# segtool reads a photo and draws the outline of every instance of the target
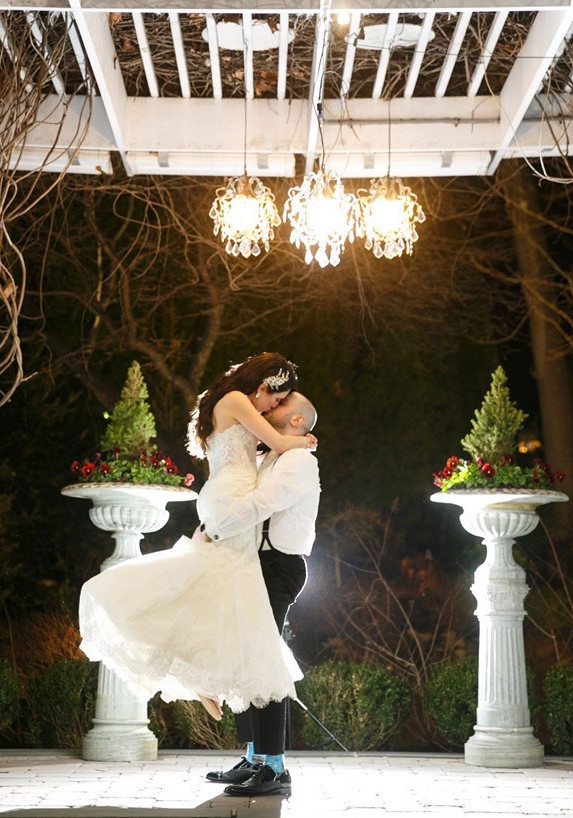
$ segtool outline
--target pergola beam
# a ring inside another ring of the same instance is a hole
[[[445,12],[462,11],[466,9],[475,11],[524,10],[523,0],[482,0],[478,3],[467,0],[414,0],[405,4],[405,0],[385,0],[382,5],[378,2],[367,3],[363,0],[333,0],[331,4],[332,13],[357,10],[363,13],[399,10],[414,14],[426,11]],[[83,0],[78,4],[86,12],[107,12],[119,10],[164,13],[175,10],[189,12],[206,13],[205,0],[130,0]],[[298,0],[294,3],[287,0],[258,0],[249,4],[248,9],[236,0],[209,0],[208,10],[212,12],[227,12],[276,13],[282,10],[293,12],[310,13],[321,11],[323,0]],[[66,10],[75,6],[73,1],[53,0],[0,0],[0,9],[10,9]],[[571,0],[528,0],[527,10],[560,9],[570,8]]]
[[[203,156],[206,166],[211,156],[222,154],[242,156],[244,151],[244,99],[227,99],[227,127],[220,128],[220,103],[213,99],[186,100],[147,98],[129,99],[127,125],[124,135],[124,151],[169,154],[188,153],[198,157]],[[398,99],[392,100],[392,157],[416,154],[494,151],[497,144],[501,112],[499,98],[483,96],[469,100],[465,97]],[[371,155],[382,156],[387,165],[389,102],[349,99],[342,110],[339,100],[326,100],[323,107],[325,147],[329,163],[335,157]],[[248,157],[302,154],[306,152],[308,129],[308,103],[304,100],[283,101],[256,99],[249,102],[249,131],[246,149]],[[519,130],[513,148],[521,142],[529,155],[533,147],[546,154],[555,148],[555,138],[563,151],[572,137],[571,120],[564,118],[556,105],[544,113],[537,104]],[[55,95],[44,100],[37,126],[28,134],[26,144],[36,148],[74,144],[74,123],[70,117],[60,126],[62,103]],[[107,126],[107,110],[101,98],[93,99],[93,113],[83,147],[90,150],[115,150],[115,138]],[[86,110],[85,97],[75,97],[70,103],[75,111]],[[571,104],[571,97],[563,101],[563,108]],[[178,128],[171,127],[176,116]]]
[[[117,61],[114,43],[109,29],[107,13],[94,13],[84,14],[79,0],[69,0],[73,10],[75,22],[94,76],[104,108],[107,121],[112,132],[115,143],[115,149],[120,155],[127,173],[132,175],[126,157],[125,138],[127,95],[121,71]]]
[[[505,149],[515,137],[521,122],[540,87],[542,80],[553,62],[555,54],[573,22],[573,10],[570,8],[558,11],[546,11],[538,13],[517,59],[508,76],[500,95],[500,109],[501,115],[499,143],[488,169],[488,174],[493,174],[504,156]]]

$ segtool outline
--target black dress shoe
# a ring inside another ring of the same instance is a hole
[[[240,761],[233,767],[225,772],[221,771],[211,771],[207,773],[206,777],[208,781],[233,784],[240,783],[250,778],[253,774],[261,765],[251,763],[243,756]]]
[[[225,794],[236,796],[252,796],[278,794],[285,795],[291,795],[291,779],[288,771],[278,774],[268,765],[261,765],[248,779],[238,784],[232,784],[224,789]]]

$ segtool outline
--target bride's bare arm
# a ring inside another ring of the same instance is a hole
[[[216,425],[225,427],[234,423],[240,423],[258,439],[275,451],[279,453],[295,448],[315,448],[317,439],[312,435],[284,435],[274,429],[271,425],[255,408],[245,393],[237,391],[232,391],[223,396],[215,407]]]

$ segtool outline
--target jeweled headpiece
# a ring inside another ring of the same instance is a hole
[[[290,377],[288,370],[283,371],[282,367],[276,375],[272,375],[267,377],[261,382],[272,389],[277,389],[284,385],[289,381]]]

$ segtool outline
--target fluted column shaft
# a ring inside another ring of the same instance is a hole
[[[89,514],[91,521],[96,527],[109,532],[115,541],[114,551],[100,566],[102,572],[124,561],[141,555],[140,542],[144,533],[158,530],[166,524],[170,514],[165,508],[166,503],[174,501],[188,501],[196,499],[197,493],[175,487],[158,486],[112,485],[101,484],[97,485],[82,484],[67,487],[61,492],[69,496],[90,499],[94,502]],[[137,761],[157,759],[157,739],[148,728],[147,697],[137,696],[116,673],[100,662],[95,713],[93,726],[84,738],[82,753],[84,759],[94,761]]]
[[[516,537],[527,535],[534,530],[539,520],[535,507],[544,503],[567,500],[567,496],[558,492],[537,492],[525,490],[521,492],[474,492],[461,490],[432,495],[432,500],[443,503],[454,503],[463,507],[460,523],[470,533],[481,537],[487,551],[485,562],[476,570],[472,591],[477,601],[476,615],[479,621],[479,661],[477,719],[473,734],[465,744],[465,759],[467,763],[479,766],[513,768],[540,766],[543,762],[544,748],[533,735],[528,704],[524,642],[523,636],[524,600],[528,592],[524,571],[513,559],[513,547]]]

